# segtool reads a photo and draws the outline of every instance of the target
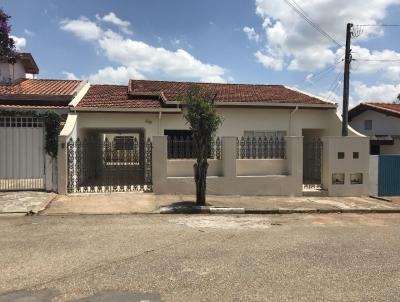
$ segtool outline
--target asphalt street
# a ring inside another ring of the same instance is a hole
[[[273,215],[269,216],[235,215],[117,215],[5,217],[0,219],[0,302],[17,301],[182,301],[400,301],[400,214],[332,214],[328,215]]]

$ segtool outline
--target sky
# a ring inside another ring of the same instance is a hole
[[[400,27],[367,26],[363,25],[400,24],[400,0],[287,0],[201,0],[150,0],[146,1],[132,0],[83,0],[54,1],[48,0],[2,0],[0,7],[11,16],[12,34],[20,50],[31,52],[40,68],[39,78],[72,79],[85,79],[93,83],[120,84],[126,85],[129,79],[138,79],[267,84],[281,84],[291,86],[341,104],[343,85],[343,60],[346,26],[348,22],[355,24],[352,45],[353,62],[351,68],[350,105],[354,106],[362,101],[393,102],[400,91]],[[325,37],[297,14],[287,2],[300,9],[333,39]]]

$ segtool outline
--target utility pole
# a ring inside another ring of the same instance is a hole
[[[350,68],[351,59],[352,61],[351,48],[351,29],[354,25],[350,23],[347,24],[346,35],[345,55],[344,72],[343,95],[343,101],[342,128],[342,136],[348,136],[348,113],[349,93]]]

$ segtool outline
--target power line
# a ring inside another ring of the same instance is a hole
[[[400,59],[361,59],[353,58],[353,60],[357,61],[374,62],[400,62]]]
[[[287,5],[291,8],[301,17],[322,35],[331,41],[339,47],[343,47],[343,45],[338,42],[317,24],[311,20],[303,9],[294,0],[290,0],[293,2],[291,2],[288,0],[284,0]]]
[[[322,79],[333,70],[336,66],[337,65],[344,61],[343,55],[341,58],[332,65],[331,65],[324,69],[314,74],[313,74],[311,78],[315,80],[314,81],[313,83],[306,83],[309,84],[305,87],[308,87],[314,84]],[[306,79],[304,79],[302,80],[290,85],[296,86],[300,84],[302,84],[308,80]],[[301,85],[300,87],[302,87]],[[320,76],[322,77],[319,77]]]
[[[400,27],[400,24],[362,24],[358,25],[358,24],[355,26],[371,27]]]

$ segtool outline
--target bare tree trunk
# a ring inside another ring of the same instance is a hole
[[[208,167],[209,165],[206,158],[198,161],[194,166],[195,173],[196,193],[196,204],[199,205],[206,205],[206,179]]]

